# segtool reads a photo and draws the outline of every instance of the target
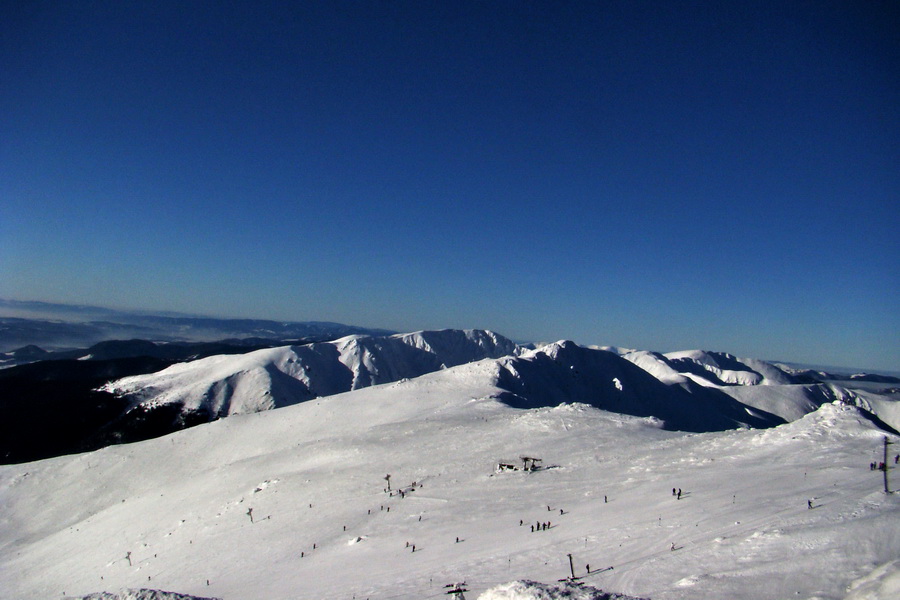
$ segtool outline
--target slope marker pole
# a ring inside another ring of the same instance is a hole
[[[889,466],[888,457],[888,446],[892,444],[889,440],[887,436],[884,436],[883,453],[883,473],[884,491],[886,494],[890,494],[889,482],[888,477]]]

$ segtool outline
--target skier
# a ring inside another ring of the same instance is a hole
[[[813,508],[813,504],[812,499],[808,499],[808,509],[812,509]]]
[[[680,500],[682,494],[682,490],[680,489],[678,489],[677,492],[677,499]]]

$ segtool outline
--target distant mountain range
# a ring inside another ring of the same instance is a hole
[[[83,350],[46,353],[37,348],[22,348],[14,354],[30,356],[34,362],[0,370],[0,462],[17,462],[94,449],[110,444],[142,440],[230,416],[270,410],[375,385],[391,383],[482,361],[499,391],[497,399],[515,408],[549,407],[567,403],[583,403],[612,412],[654,419],[665,429],[701,432],[745,427],[766,428],[796,420],[824,403],[840,400],[860,407],[885,429],[900,428],[900,411],[893,409],[898,403],[880,401],[886,396],[838,386],[828,373],[809,371],[791,373],[765,361],[738,358],[724,353],[693,351],[664,354],[642,351],[610,351],[586,348],[565,340],[536,348],[525,348],[494,332],[479,330],[443,330],[381,336],[350,335],[339,339],[281,345],[262,339],[208,343],[165,343],[136,340],[102,342]],[[896,392],[900,379],[877,376],[887,393]]]
[[[227,340],[249,340],[256,344],[267,341],[313,341],[336,338],[354,334],[379,335],[394,333],[388,330],[367,328],[329,322],[287,322],[252,319],[226,319],[168,313],[163,315],[124,311],[95,307],[0,299],[0,353],[7,353],[6,357],[0,357],[0,364],[18,364],[48,357],[41,357],[40,351],[67,350],[86,347],[103,341],[138,339],[162,342],[205,342]]]

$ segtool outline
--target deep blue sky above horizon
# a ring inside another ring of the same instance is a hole
[[[0,9],[0,297],[287,320],[328,320],[405,331],[445,327],[490,328],[517,339],[574,341],[658,350],[701,348],[763,358],[900,370],[900,3],[876,0],[837,2],[2,2]]]

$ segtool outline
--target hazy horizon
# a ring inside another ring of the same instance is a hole
[[[195,313],[168,312],[147,310],[134,310],[122,307],[109,307],[86,305],[72,305],[49,303],[41,301],[25,301],[7,298],[0,298],[0,318],[17,318],[36,319],[49,318],[63,320],[74,323],[82,322],[89,317],[99,318],[109,311],[109,318],[113,318],[117,314],[126,319],[130,316],[225,320],[249,318]],[[845,365],[814,363],[808,363],[778,356],[746,356],[743,358],[755,358],[774,363],[782,363],[792,366],[843,374],[849,374],[867,372],[900,377],[900,370],[890,365]],[[629,348],[635,350],[647,350],[661,353],[694,350],[734,353],[729,348],[648,347],[644,348]],[[519,344],[549,344],[563,339],[539,339],[517,338],[498,330],[491,330]],[[339,323],[348,326],[361,327],[374,330],[379,329],[400,334],[411,333],[422,329],[392,330],[378,327],[377,324]],[[581,340],[572,340],[585,346],[626,348],[601,341]],[[252,317],[253,320],[280,322],[322,322],[317,320],[273,319]],[[15,303],[44,305],[43,312],[41,308],[10,308],[9,302]]]

